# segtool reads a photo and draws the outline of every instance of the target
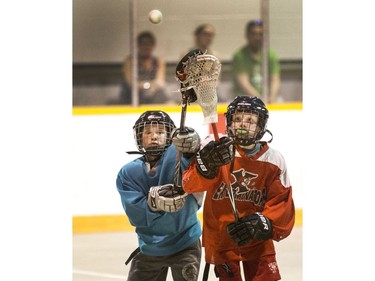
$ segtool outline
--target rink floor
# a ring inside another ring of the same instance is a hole
[[[83,234],[73,234],[73,281],[101,281],[122,280],[126,281],[128,272],[130,266],[125,266],[124,262],[130,254],[137,246],[137,242],[136,233],[129,231],[121,232],[99,233]],[[275,242],[276,252],[276,256],[280,271],[283,280],[288,281],[302,281],[302,227],[295,227],[289,237],[279,242]],[[210,268],[209,281],[218,280],[215,276],[212,265]],[[204,267],[204,253],[203,254],[199,277],[201,281]],[[167,280],[173,281],[169,272]]]

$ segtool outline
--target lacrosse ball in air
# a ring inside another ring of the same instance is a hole
[[[147,90],[148,89],[150,88],[151,84],[149,82],[145,82],[143,85],[143,88]]]
[[[151,23],[155,24],[159,24],[162,20],[162,13],[158,10],[155,9],[150,11],[148,16]]]

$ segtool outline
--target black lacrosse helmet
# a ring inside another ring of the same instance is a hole
[[[167,148],[171,145],[172,141],[171,133],[176,126],[168,114],[162,111],[146,111],[140,116],[133,127],[133,131],[134,137],[138,150],[143,154],[151,156],[161,156]],[[156,147],[149,148],[145,148],[142,141],[143,133],[146,124],[156,125],[155,126],[161,125],[165,125],[164,126],[167,132],[166,142],[165,145]]]
[[[269,117],[269,113],[265,105],[261,99],[257,97],[243,96],[237,96],[228,106],[225,114],[226,120],[226,125],[228,136],[232,137],[235,143],[245,146],[253,144],[259,141],[263,136],[267,130],[266,128],[268,119]],[[258,119],[257,126],[259,130],[255,135],[251,136],[248,134],[239,134],[232,129],[233,115],[237,113],[252,113],[257,115]]]

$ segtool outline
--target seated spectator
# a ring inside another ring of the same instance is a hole
[[[232,69],[234,76],[234,83],[233,88],[235,96],[245,95],[254,96],[264,99],[262,91],[263,86],[262,59],[262,48],[263,24],[261,20],[251,20],[246,27],[246,34],[247,44],[233,54]],[[269,51],[269,77],[270,81],[269,94],[269,103],[273,103],[277,101],[280,87],[280,64],[276,53],[271,48]]]
[[[201,24],[195,29],[194,33],[194,37],[195,47],[190,49],[194,49],[198,48],[202,50],[203,52],[207,51],[207,53],[213,55],[218,58],[220,57],[219,53],[216,51],[211,49],[211,46],[213,42],[213,40],[215,36],[215,29],[212,25],[208,24]]]
[[[162,58],[154,56],[153,53],[156,46],[156,38],[151,32],[145,31],[138,35],[137,39],[138,49],[138,82],[139,104],[155,104],[164,103],[168,100],[165,89],[165,82],[166,68],[164,60]],[[126,57],[123,66],[123,81],[120,98],[120,104],[130,104],[132,101],[132,59],[130,55]]]
[[[200,49],[204,52],[206,52],[206,50],[208,54],[213,55],[219,59],[220,59],[220,54],[216,51],[211,49],[211,46],[213,42],[213,40],[215,36],[215,28],[210,24],[202,24],[198,26],[197,26],[193,33],[194,35],[194,45],[183,53],[181,53],[180,58],[181,58],[187,53],[192,50],[196,49]]]

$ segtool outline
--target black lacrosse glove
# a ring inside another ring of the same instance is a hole
[[[196,167],[198,172],[203,176],[210,179],[214,178],[217,175],[218,167],[223,166],[231,162],[234,158],[233,143],[233,139],[228,137],[221,137],[219,141],[212,141],[202,148],[196,157],[197,163]]]
[[[252,240],[267,240],[271,238],[273,233],[272,221],[262,214],[258,212],[241,218],[236,222],[231,223],[227,225],[227,231],[230,236],[230,238],[240,246],[242,246],[246,244]]]

